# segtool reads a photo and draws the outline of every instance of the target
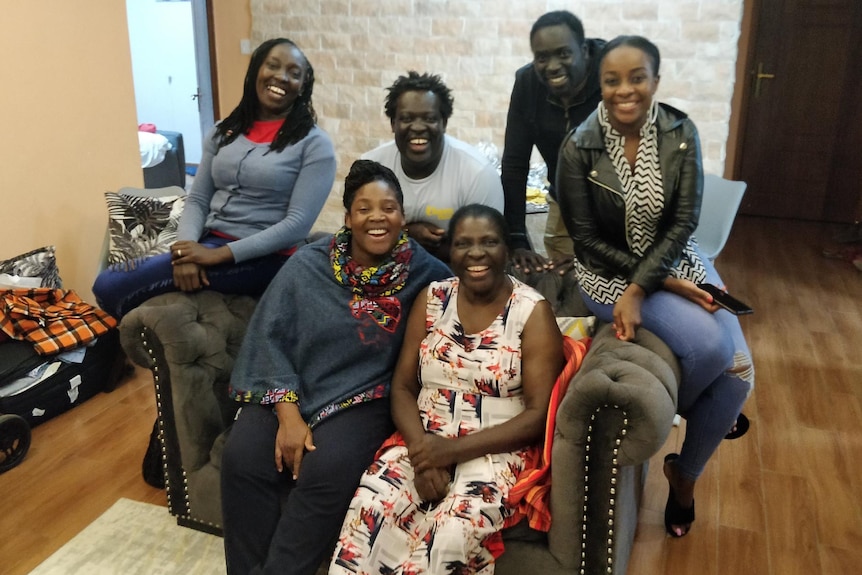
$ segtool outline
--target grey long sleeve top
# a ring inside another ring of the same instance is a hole
[[[315,125],[305,138],[279,152],[270,151],[270,144],[255,143],[242,135],[219,150],[215,138],[215,128],[205,137],[203,155],[178,228],[177,239],[197,241],[210,229],[239,239],[228,244],[237,263],[290,248],[307,237],[327,198],[334,182],[336,162],[333,144],[327,133]]]

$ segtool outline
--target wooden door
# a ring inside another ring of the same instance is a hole
[[[760,0],[756,6],[753,48],[749,60],[738,178],[749,183],[740,211],[746,214],[821,221],[853,222],[862,219],[862,100],[859,68],[862,55],[862,0]]]

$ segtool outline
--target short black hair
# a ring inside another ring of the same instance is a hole
[[[365,185],[374,181],[380,181],[385,183],[395,192],[396,198],[403,211],[403,192],[400,183],[392,170],[376,161],[361,159],[353,163],[348,174],[345,179],[345,187],[343,197],[343,204],[346,210],[349,211],[355,198],[357,191]]]
[[[406,76],[401,76],[387,89],[388,93],[385,100],[385,113],[391,120],[395,119],[397,103],[401,95],[408,91],[433,92],[439,100],[440,112],[444,121],[449,119],[453,111],[454,99],[450,90],[438,75],[425,73],[421,74],[411,69]]]
[[[610,51],[621,46],[628,46],[636,48],[642,51],[649,57],[652,62],[653,68],[653,75],[659,76],[660,54],[658,47],[652,42],[643,36],[633,35],[620,35],[607,42],[601,51],[598,58],[599,65]]]
[[[469,217],[486,219],[490,221],[496,229],[507,246],[509,245],[510,241],[508,225],[503,214],[496,209],[487,205],[474,203],[465,205],[457,209],[449,221],[448,238],[453,238],[455,230],[460,221]]]
[[[585,43],[585,33],[583,25],[580,19],[570,12],[563,10],[553,11],[544,14],[537,19],[533,25],[530,32],[530,41],[532,42],[534,36],[538,30],[551,26],[560,25],[565,25],[571,30],[578,45]]]

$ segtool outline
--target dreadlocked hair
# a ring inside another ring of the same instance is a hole
[[[302,89],[270,145],[270,151],[280,152],[287,146],[300,141],[307,135],[317,122],[316,113],[312,104],[312,96],[314,81],[314,70],[308,59],[298,46],[292,40],[285,38],[276,38],[264,41],[252,54],[244,81],[242,98],[237,107],[222,121],[218,125],[214,136],[220,148],[231,143],[240,135],[248,132],[256,120],[259,106],[256,88],[257,75],[266,58],[273,47],[280,44],[289,44],[299,51],[306,63],[305,76]]]
[[[395,118],[398,100],[403,93],[413,91],[430,92],[434,93],[439,101],[440,114],[444,120],[448,120],[453,111],[454,99],[450,90],[438,75],[426,73],[421,74],[411,69],[406,76],[402,75],[387,89],[388,93],[385,100],[384,109],[387,117],[391,119]]]

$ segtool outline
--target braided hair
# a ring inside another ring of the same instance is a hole
[[[358,190],[367,184],[376,181],[383,182],[392,189],[403,212],[403,192],[399,180],[391,169],[375,161],[363,159],[359,159],[353,163],[348,174],[345,179],[345,188],[343,196],[343,205],[349,213]]]
[[[294,42],[286,38],[276,38],[264,41],[252,54],[244,81],[242,98],[237,107],[217,126],[215,136],[219,148],[231,143],[240,135],[248,132],[257,118],[260,104],[258,98],[256,88],[257,75],[266,58],[273,47],[280,44],[288,44],[297,49],[305,61],[306,67],[302,90],[294,102],[292,108],[283,122],[270,146],[271,151],[280,152],[287,146],[303,139],[316,124],[317,118],[312,103],[312,96],[314,81],[313,67],[305,55]]]

